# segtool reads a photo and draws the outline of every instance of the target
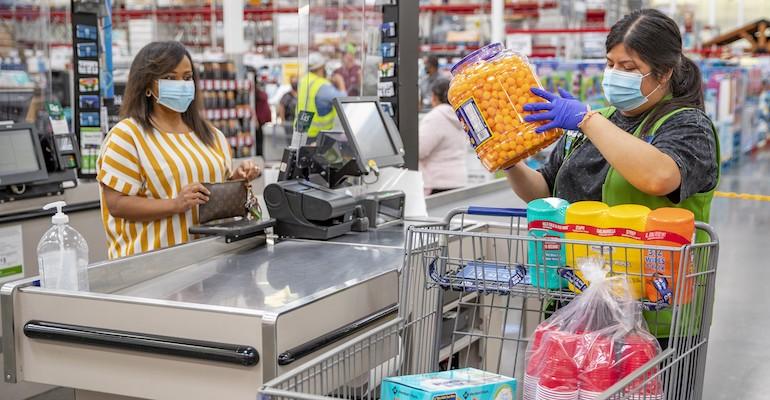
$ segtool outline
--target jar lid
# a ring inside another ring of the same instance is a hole
[[[467,66],[478,61],[483,61],[488,60],[500,53],[503,49],[503,45],[500,43],[493,43],[475,50],[466,56],[452,67],[451,70],[452,76]]]

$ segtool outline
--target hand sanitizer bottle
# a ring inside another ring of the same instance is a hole
[[[63,201],[58,201],[43,206],[44,211],[55,207],[58,211],[52,218],[52,227],[44,234],[39,243],[37,249],[39,271],[41,278],[41,286],[45,288],[78,291],[89,291],[88,269],[88,246],[83,236],[69,225],[69,217],[62,212],[62,208],[67,204]]]

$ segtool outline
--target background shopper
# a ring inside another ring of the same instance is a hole
[[[448,79],[438,78],[431,88],[431,101],[432,109],[421,119],[419,127],[419,167],[424,179],[426,194],[431,194],[466,186],[468,173],[466,164],[469,150],[467,136],[447,98],[449,83]]]

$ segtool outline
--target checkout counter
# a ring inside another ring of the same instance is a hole
[[[254,399],[262,383],[289,371],[334,346],[350,340],[395,318],[399,299],[397,274],[403,262],[407,226],[424,223],[427,219],[373,222],[368,229],[354,229],[354,220],[367,216],[361,197],[350,203],[351,187],[336,187],[327,169],[311,166],[312,155],[299,165],[301,149],[287,156],[297,168],[273,186],[273,192],[298,197],[297,205],[331,196],[343,206],[331,208],[335,226],[349,222],[349,229],[325,231],[325,240],[313,240],[320,230],[305,238],[296,224],[326,225],[317,214],[301,207],[274,212],[283,205],[266,203],[272,217],[279,219],[273,232],[233,242],[220,237],[207,237],[186,244],[117,260],[96,262],[89,266],[90,292],[72,292],[40,288],[36,275],[6,284],[0,290],[4,379],[6,383],[29,382],[75,388],[77,399],[159,398],[164,399]],[[504,180],[445,193],[426,199],[430,217],[442,218],[450,208],[472,205],[520,207]],[[380,164],[347,158],[342,152],[326,152],[324,156],[337,155],[339,164],[376,174]],[[355,142],[355,125],[368,126],[367,116],[355,105],[361,119],[347,122],[345,136]],[[391,148],[398,152],[398,144],[389,133]],[[369,152],[356,145],[356,152]]]

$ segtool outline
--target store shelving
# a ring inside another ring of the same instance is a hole
[[[611,17],[615,14],[600,7],[601,0],[583,3],[588,9],[578,10],[572,2],[560,1],[544,1],[507,1],[504,6],[505,35],[527,35],[532,37],[531,52],[529,56],[536,58],[550,58],[568,55],[581,57],[580,51],[585,47],[580,44],[584,40],[594,42],[597,35],[606,35]],[[451,58],[461,56],[491,42],[491,2],[468,4],[453,4],[421,5],[421,23],[427,26],[421,37],[421,50],[425,55],[430,54]],[[562,38],[572,41],[570,51],[565,50],[565,42]],[[466,33],[477,31],[476,37]],[[549,35],[559,35],[558,38],[548,38]],[[460,31],[465,35],[456,35]]]
[[[511,34],[529,34],[533,35],[546,34],[569,34],[592,33],[608,33],[610,28],[600,27],[580,27],[578,28],[557,28],[551,29],[547,28],[537,29],[511,29],[513,28],[506,29],[506,33]]]
[[[481,4],[454,4],[420,5],[420,12],[442,12],[459,14],[468,13],[489,12],[491,9],[491,2],[486,2]],[[558,7],[558,1],[517,1],[504,4],[504,10],[520,14],[537,14],[537,11],[543,9],[550,9]]]

